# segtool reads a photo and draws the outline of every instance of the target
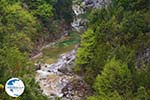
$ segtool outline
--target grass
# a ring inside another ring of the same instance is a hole
[[[76,44],[79,43],[80,39],[80,38],[79,34],[75,33],[71,32],[73,33],[71,33],[67,36],[57,42],[54,47],[51,47],[43,49],[43,56],[34,60],[34,62],[40,62],[49,64],[54,63],[56,62],[60,55],[66,52],[73,50]]]

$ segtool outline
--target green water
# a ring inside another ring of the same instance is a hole
[[[72,32],[69,34],[69,35],[58,41],[55,45],[55,46],[43,49],[43,56],[39,58],[38,58],[34,61],[39,62],[46,63],[50,64],[56,62],[60,55],[66,52],[70,51],[74,49],[76,44],[80,42],[80,34]]]
[[[63,41],[57,43],[56,46],[61,47],[69,46],[70,45],[79,43],[80,39],[80,37],[78,33],[73,33],[73,32],[68,35],[69,38]]]

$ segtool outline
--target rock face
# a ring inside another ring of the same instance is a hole
[[[37,70],[36,80],[39,82],[40,86],[43,91],[43,93],[51,98],[59,97],[63,99],[61,100],[84,100],[89,90],[88,86],[86,84],[83,80],[82,78],[77,75],[73,73],[71,69],[74,61],[75,59],[75,55],[76,51],[75,50],[71,50],[73,51],[61,55],[57,62],[53,64],[44,64],[42,65],[40,70]],[[82,88],[82,92],[81,90]]]
[[[83,0],[83,4],[87,7],[91,7],[96,8],[106,7],[107,5],[111,3],[111,0]]]
[[[136,65],[137,69],[145,70],[146,68],[147,67],[143,65],[147,65],[149,61],[150,57],[149,54],[150,56],[150,48],[145,48],[141,46],[141,49],[137,52],[136,59]]]
[[[82,77],[81,77],[77,75],[72,72],[72,67],[74,63],[75,58],[76,50],[72,50],[72,51],[61,55],[57,62],[53,64],[47,64],[39,65],[41,66],[36,65],[37,72],[36,79],[40,86],[44,94],[51,98],[52,98],[55,100],[55,97],[60,97],[61,99],[62,100],[86,100],[86,96],[90,95],[90,90],[87,84],[83,81]],[[87,20],[82,18],[81,15],[85,13],[86,12],[86,8],[90,7],[95,9],[96,8],[100,8],[109,4],[111,0],[73,0],[73,3],[72,8],[74,12],[74,20],[71,25],[72,25],[73,29],[75,29],[80,32],[81,29],[85,29],[86,23]],[[51,44],[47,46],[50,46],[54,44]]]
[[[73,28],[79,32],[82,30],[85,30],[86,26],[85,28],[87,22],[88,21],[80,16],[86,12],[88,8],[95,9],[101,8],[103,7],[107,7],[107,4],[108,6],[111,2],[111,0],[73,0],[73,3],[72,8],[74,12],[74,19],[72,23],[71,24]]]
[[[72,23],[71,24],[74,29],[79,32],[80,32],[81,29],[84,29],[85,19],[83,19],[82,20],[81,15],[85,13],[83,6],[80,5],[75,2],[73,2],[72,8],[74,12],[74,18]]]

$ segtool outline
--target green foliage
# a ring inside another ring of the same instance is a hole
[[[38,86],[34,79],[31,78],[34,78],[34,73],[33,75],[34,69],[33,70],[32,66],[31,62],[29,62],[25,54],[21,53],[18,49],[14,47],[10,47],[4,46],[4,47],[0,49],[0,69],[1,73],[0,74],[0,83],[5,84],[5,83],[9,78],[14,77],[18,77],[24,81],[26,88],[24,94],[20,97],[17,99],[22,100],[28,100],[26,99],[35,100],[39,100],[40,97],[40,100],[47,100],[47,98],[41,95],[41,92],[39,88],[38,90]],[[11,96],[10,98],[4,91],[0,94],[0,99],[5,100],[12,100]]]
[[[74,70],[79,73],[81,72],[81,74],[85,72],[86,72],[85,74],[87,75],[86,80],[87,81],[90,83],[91,80],[93,79],[92,76],[88,76],[91,75],[95,75],[93,72],[96,70],[92,70],[90,69],[94,67],[92,66],[94,66],[92,62],[94,62],[94,53],[93,53],[95,46],[96,42],[95,44],[96,41],[95,40],[96,38],[94,33],[93,30],[89,29],[87,29],[89,30],[85,32],[81,37],[82,42],[80,46],[82,47],[78,48],[78,52],[76,56],[77,58],[75,62],[76,62],[76,68],[75,66]]]
[[[120,94],[125,95],[128,91],[128,90],[132,89],[131,74],[130,70],[128,68],[127,64],[121,63],[123,62],[118,61],[113,58],[113,59],[108,62],[104,67],[104,69],[102,73],[102,74],[97,76],[96,81],[94,85],[94,87],[98,94],[103,95],[101,96],[109,94],[113,91],[117,91]]]
[[[136,38],[132,36],[138,36],[138,33],[142,32],[146,32],[147,27],[146,22],[144,19],[144,15],[143,17],[142,13],[137,12],[133,13],[133,12],[126,15],[125,16],[123,19],[122,24],[121,22],[122,26],[123,29],[122,29],[124,33],[129,33],[126,35],[129,35],[131,37]]]
[[[23,52],[30,52],[32,50],[33,44],[33,39],[34,41],[36,34],[37,36],[36,25],[36,21],[35,19],[29,12],[22,8],[20,4],[18,3],[13,4],[9,4],[6,0],[2,0],[0,3],[2,3],[1,9],[1,13],[2,13],[0,17],[1,22],[0,27],[0,34],[1,34],[0,38],[1,38],[0,42],[7,44],[12,47],[15,46],[18,48]]]
[[[150,66],[149,53],[150,53],[149,49],[150,41],[149,43],[150,23],[149,17],[150,11],[150,0],[112,0],[112,3],[105,8],[97,9],[92,10],[88,17],[89,21],[87,30],[82,36],[87,38],[82,38],[81,43],[81,47],[78,49],[75,69],[80,73],[84,75],[86,80],[95,90],[93,95],[87,99],[91,100],[149,100],[149,95],[148,97],[150,87],[149,83],[150,81],[149,77],[150,77],[149,73],[150,69],[149,64]],[[89,32],[90,29],[93,32]]]
[[[26,88],[24,93],[20,98],[20,100],[28,100],[26,99],[35,100],[49,100],[46,96],[42,95],[42,92],[39,87],[37,83],[35,83],[35,81],[34,77],[30,76],[26,76],[28,77],[24,77],[23,80],[26,80],[23,82],[27,83],[25,85]]]
[[[3,40],[5,40],[3,42],[8,44],[10,48],[11,47],[15,47],[14,46],[18,47],[21,52],[31,52],[31,51],[33,48],[33,43],[29,37],[27,36],[25,35],[27,34],[19,33],[14,34],[16,35],[12,34],[6,35]]]
[[[125,10],[145,10],[149,9],[149,8],[150,1],[148,0],[113,0],[113,4],[116,8],[117,7],[121,6],[125,8]]]
[[[37,9],[36,10],[37,16],[33,15],[33,11],[32,13],[28,8],[27,2],[25,5],[24,2],[26,1],[16,0],[1,0],[0,3],[0,15],[1,13],[0,20],[0,82],[1,84],[5,84],[8,79],[12,77],[17,77],[23,80],[26,86],[25,91],[23,95],[17,98],[13,98],[7,95],[4,91],[4,86],[0,84],[0,100],[28,100],[26,99],[35,100],[48,100],[47,96],[42,95],[42,91],[40,89],[38,85],[35,81],[35,70],[32,64],[29,60],[28,55],[33,49],[34,43],[37,38],[38,33],[40,29],[36,29],[39,28],[39,23],[37,19],[38,16],[45,18],[47,18],[53,15],[52,10],[52,6],[46,3],[42,5],[39,5]]]
[[[57,0],[57,1],[54,7],[55,9],[56,17],[60,19],[64,19],[67,24],[70,24],[72,22],[73,18],[72,4],[72,0]]]
[[[150,83],[149,76],[150,78],[149,71],[147,70],[136,70],[135,74],[134,72],[135,85],[139,87],[142,86],[143,86],[148,89],[150,88],[150,86],[149,81]]]
[[[26,66],[29,66],[29,64],[27,60],[28,59],[26,59],[24,54],[20,53],[20,51],[16,48],[15,47],[11,48],[5,46],[4,48],[0,49],[0,55],[1,53],[0,60],[1,58],[0,66],[0,70],[4,70],[3,71],[0,75],[1,75],[0,80],[2,81],[3,79],[7,79],[12,76],[15,76],[13,77],[17,76],[22,75],[26,72],[24,72],[26,68]]]
[[[4,85],[0,84],[0,92],[2,92],[4,88]]]
[[[49,5],[45,3],[45,4],[38,6],[38,7],[35,13],[36,13],[37,16],[40,16],[45,19],[49,17],[53,16],[52,10],[52,6]]]
[[[53,16],[53,11],[52,13],[53,8],[51,4],[48,3],[44,0],[40,0],[34,1],[33,1],[28,0],[23,2],[26,2],[28,4],[29,8],[29,11],[30,9],[33,14],[34,15],[40,18],[42,19],[40,20],[47,20],[51,17]]]
[[[123,100],[122,97],[117,93],[119,92],[114,91],[116,92],[113,92],[108,95],[102,96],[88,97],[88,100]]]
[[[22,8],[20,4],[17,3],[12,5],[8,4],[5,0],[1,0],[3,1],[0,1],[0,3],[4,3],[4,5],[2,5],[2,10],[1,8],[2,13],[0,17],[1,21],[0,28],[0,34],[2,34],[1,39],[6,34],[12,34],[21,33],[25,34],[32,39],[34,39],[36,35],[36,23],[35,19],[29,12]]]
[[[138,90],[136,94],[136,99],[134,100],[149,100],[150,99],[150,95],[149,97],[148,93],[144,87],[140,87],[139,89],[138,87]]]
[[[48,41],[53,41],[61,37],[62,36],[62,32],[67,28],[70,28],[73,16],[72,12],[72,1],[70,0],[52,0],[23,0],[21,3],[22,6],[30,12],[33,16],[37,18],[38,25],[37,23],[38,34],[34,40],[37,40],[37,42],[45,40]],[[61,14],[59,13],[60,11],[61,13]],[[59,3],[60,1],[60,5]]]
[[[81,46],[78,50],[77,59],[76,63],[79,65],[84,65],[88,64],[91,59],[92,59],[93,55],[92,53],[94,49],[95,41],[95,36],[93,31],[89,29],[89,30],[82,35],[82,38],[81,36],[83,43],[82,41]]]

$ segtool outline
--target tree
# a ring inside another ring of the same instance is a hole
[[[1,16],[0,17],[1,21],[0,28],[0,34],[10,34],[21,33],[25,34],[32,39],[34,39],[36,35],[36,22],[35,17],[34,17],[27,11],[20,6],[20,4],[16,3],[12,5],[8,4],[7,5],[3,7]],[[2,2],[4,1],[0,1],[0,3]]]
[[[93,55],[92,54],[93,49],[94,51],[95,37],[95,32],[94,34],[93,30],[90,29],[84,33],[81,37],[81,42],[82,40],[81,45],[81,46],[78,51],[77,56],[78,60],[77,58],[76,64],[81,65],[85,65],[89,63],[90,59],[92,59]]]
[[[9,78],[13,76],[15,77],[16,76],[22,76],[27,72],[28,72],[27,66],[29,66],[30,65],[28,61],[27,60],[26,56],[20,52],[17,48],[13,47],[9,47],[5,46],[1,49],[0,50],[0,70],[1,72],[0,77],[1,75],[0,80],[4,82]]]
[[[48,98],[42,95],[42,94],[37,83],[35,82],[34,75],[35,70],[34,69],[32,66],[32,64],[28,59],[26,55],[26,54],[21,53],[17,48],[13,47],[8,47],[3,44],[4,45],[3,48],[0,49],[0,82],[1,84],[5,84],[5,83],[8,79],[13,77],[17,77],[24,81],[26,89],[25,90],[24,94],[20,96],[17,100],[28,100],[26,99],[35,100],[48,100]],[[13,100],[13,98],[7,95],[6,92],[2,91],[0,94],[0,99],[5,100]]]
[[[87,99],[89,100],[123,100],[121,96],[119,95],[117,91],[113,92],[111,94],[103,96],[92,96]]]
[[[9,45],[9,47],[16,47],[22,52],[31,52],[33,48],[33,43],[31,39],[25,34],[21,33],[17,33],[15,34],[9,34],[4,37],[3,42],[4,43]]]
[[[102,74],[97,76],[94,86],[94,88],[98,94],[98,95],[102,96],[102,97],[106,95],[107,96],[111,94],[112,92],[116,91],[120,95],[125,96],[126,94],[127,93],[132,90],[131,71],[130,73],[130,69],[129,71],[127,64],[115,59],[115,58],[112,59],[106,63],[106,64],[103,71],[102,70]]]
[[[147,28],[146,21],[145,22],[144,17],[141,13],[137,12],[133,13],[127,13],[127,14],[123,19],[122,24],[121,22],[123,32],[129,35],[130,35],[130,37],[134,38],[134,36],[138,36],[138,34],[142,32],[145,33],[148,27]]]
[[[149,53],[150,55],[149,48],[149,44],[150,22],[149,18],[150,12],[149,6],[150,2],[149,0],[112,0],[111,4],[105,8],[99,9],[92,9],[90,14],[88,18],[89,18],[88,29],[90,29],[94,32],[93,36],[88,34],[88,30],[84,33],[88,38],[81,42],[81,47],[78,49],[77,54],[76,64],[79,65],[75,68],[79,69],[79,72],[83,72],[86,80],[88,80],[95,85],[89,84],[94,87],[95,90],[93,96],[88,99],[91,100],[112,100],[116,99],[121,100],[140,100],[134,97],[137,92],[141,86],[145,87],[145,90],[139,90],[146,93],[142,92],[142,95],[149,94],[149,87],[150,89],[149,80],[149,71],[150,67],[149,58],[150,60]],[[94,37],[94,41],[88,41]],[[139,69],[136,67],[140,65]],[[93,44],[91,45],[88,44]]]
[[[92,82],[93,78],[92,78],[94,74],[94,51],[96,42],[95,33],[94,34],[93,30],[89,29],[81,36],[81,43],[80,48],[79,48],[76,56],[77,58],[76,62],[75,60],[76,64],[75,71],[77,72],[81,72],[81,74],[85,73],[83,74],[87,76],[88,77],[85,77],[87,82],[90,83]]]
[[[40,20],[45,21],[52,17],[53,15],[53,10],[52,12],[53,8],[53,4],[52,6],[51,4],[46,2],[46,0],[38,0],[34,1],[26,0],[27,1],[23,1],[28,5],[28,7],[32,14],[40,19]]]
[[[0,41],[3,45],[3,43],[7,44],[12,47],[15,46],[19,48],[22,52],[30,52],[32,50],[33,46],[33,42],[36,38],[37,34],[37,28],[36,30],[37,24],[35,17],[26,10],[25,9],[21,7],[20,3],[15,3],[15,2],[11,4],[6,0],[4,0],[0,1],[0,2],[2,5],[0,6],[1,10],[0,12],[1,14],[0,18],[1,22],[0,27]]]
[[[73,15],[72,4],[72,0],[57,0],[57,1],[54,7],[56,11],[55,14],[56,12],[56,17],[62,20],[63,18],[67,24],[70,25],[70,24],[73,20]]]
[[[135,100],[149,100],[150,98],[150,97],[147,92],[145,88],[143,87],[138,88],[138,91],[137,91]]]
[[[42,5],[38,6],[38,7],[35,13],[38,17],[39,16],[44,19],[47,19],[53,16],[52,10],[52,6],[45,3]]]

